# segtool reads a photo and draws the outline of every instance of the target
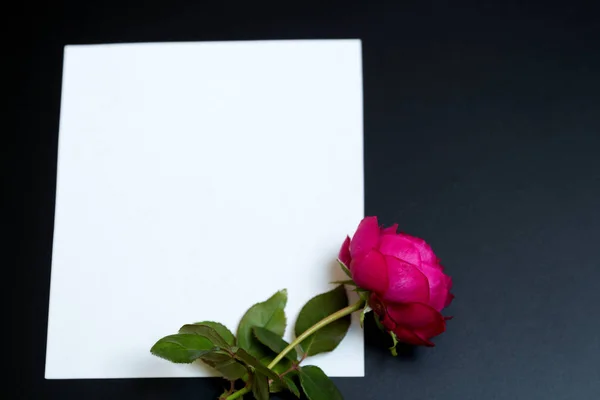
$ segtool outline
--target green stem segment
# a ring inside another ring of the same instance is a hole
[[[243,395],[249,393],[251,390],[250,386],[247,386],[228,396],[225,400],[233,400],[241,398]]]
[[[293,349],[302,342],[309,336],[325,326],[356,311],[361,310],[364,306],[364,301],[362,299],[356,303],[339,310],[336,312],[326,317],[305,331],[292,342],[279,354],[275,358],[268,366],[270,370],[289,353]]]
[[[306,339],[309,336],[325,326],[337,320],[362,309],[366,303],[362,299],[354,304],[346,307],[326,317],[305,331],[292,342],[280,353],[276,357],[268,366],[270,370],[289,353],[293,349]],[[225,400],[233,400],[241,398],[245,394],[250,392],[251,390],[250,386],[247,386],[242,389],[228,396]]]

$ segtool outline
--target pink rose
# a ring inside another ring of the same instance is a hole
[[[402,233],[397,233],[397,224],[387,228],[380,228],[376,217],[366,217],[360,223],[352,239],[346,238],[340,251],[339,258],[350,270],[353,280],[360,288],[370,291],[369,305],[378,316],[383,326],[389,331],[395,333],[399,341],[416,345],[434,346],[430,339],[445,331],[447,318],[439,312],[449,305],[454,297],[450,292],[452,285],[452,279],[444,273],[438,259],[430,247],[424,240]]]

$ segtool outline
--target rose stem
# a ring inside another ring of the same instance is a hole
[[[292,342],[280,353],[274,359],[267,367],[271,369],[286,355],[309,336],[325,326],[356,311],[357,311],[364,307],[364,301],[361,300],[356,303],[339,310],[336,312],[324,318],[308,329],[299,336]]]
[[[249,386],[245,386],[245,387],[234,393],[225,398],[225,400],[232,400],[240,398],[245,394],[250,392],[251,391],[251,387]]]
[[[299,336],[293,341],[280,353],[274,359],[267,367],[271,369],[293,349],[309,336],[325,326],[352,313],[361,309],[364,307],[365,302],[361,299],[356,303],[339,310],[336,312],[324,318],[308,329]],[[245,394],[251,392],[251,386],[247,386],[229,396],[224,400],[234,400],[239,398]]]

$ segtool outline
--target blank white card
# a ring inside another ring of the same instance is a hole
[[[222,321],[234,332],[242,315],[253,304],[266,299],[279,289],[289,289],[287,340],[292,339],[293,325],[302,305],[314,295],[334,288],[328,283],[341,277],[334,264],[342,240],[355,229],[363,214],[363,155],[361,45],[359,40],[327,40],[323,41],[292,41],[138,44],[68,46],[65,50],[60,129],[55,224],[45,375],[49,379],[213,376],[214,372],[200,365],[175,365],[151,355],[149,350],[158,338],[176,332],[183,324],[206,320]],[[334,352],[309,359],[332,376],[364,376],[363,333],[355,320],[347,336]]]

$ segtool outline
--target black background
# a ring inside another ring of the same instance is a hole
[[[12,336],[3,346],[10,352],[8,397],[22,399],[215,399],[222,389],[217,379],[162,379],[47,381],[43,379],[53,222],[63,45],[118,42],[326,38],[359,38],[363,40],[366,214],[379,216],[382,223],[400,222],[401,228],[431,242],[454,280],[456,300],[447,312],[455,316],[434,349],[417,349],[392,359],[372,325],[367,327],[366,378],[335,379],[346,399],[460,400],[471,399],[593,399],[600,395],[600,21],[596,7],[570,2],[472,2],[435,1],[379,3],[375,2],[230,2],[209,3],[200,0],[185,2],[55,2],[43,5],[24,3],[3,12],[5,62],[12,70],[4,76],[9,91],[8,117],[18,123],[11,128],[5,121],[3,136],[9,159],[4,212],[11,239],[3,264],[10,321],[2,327]]]

